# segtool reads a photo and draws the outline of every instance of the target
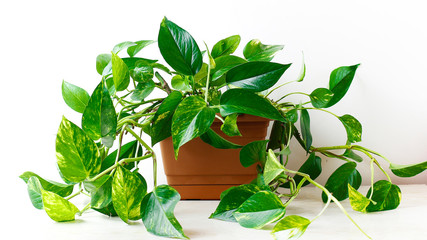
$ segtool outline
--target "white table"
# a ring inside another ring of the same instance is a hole
[[[75,240],[98,239],[107,240],[111,239],[120,240],[165,239],[148,234],[140,220],[130,225],[124,223],[118,218],[110,218],[93,211],[89,211],[75,221],[66,223],[57,223],[51,220],[44,212],[33,209],[20,216],[21,221],[9,221],[5,230],[13,234],[9,239],[25,239],[64,240],[71,239]],[[385,212],[365,214],[356,212],[351,209],[348,200],[341,202],[354,219],[374,240],[386,240],[400,239],[409,240],[427,240],[427,185],[401,185],[402,199],[399,209]],[[265,230],[246,229],[236,223],[232,223],[209,219],[209,216],[215,209],[219,201],[180,201],[176,207],[175,214],[182,225],[187,236],[193,239],[207,240],[212,239],[273,239],[269,231],[274,225],[267,226]],[[300,239],[356,240],[367,239],[340,211],[335,204],[331,204],[324,214],[309,226],[305,234]],[[320,192],[317,188],[305,187],[296,201],[287,208],[287,215],[297,214],[312,220],[324,206],[320,199]],[[368,187],[361,187],[361,192],[365,193]]]

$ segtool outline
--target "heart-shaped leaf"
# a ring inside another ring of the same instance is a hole
[[[182,75],[175,75],[171,80],[171,84],[173,89],[184,91],[191,91],[191,89],[189,81],[187,77],[183,77]]]
[[[399,206],[401,199],[401,192],[399,187],[385,180],[381,180],[374,183],[373,190],[372,199],[375,203],[371,202],[366,208],[367,212],[371,212],[391,210],[396,208]],[[370,196],[372,189],[369,189],[367,196]]]
[[[131,99],[136,102],[140,102],[142,101],[151,94],[156,86],[154,82],[155,81],[150,80],[149,81],[141,83],[138,83],[132,95],[131,94]]]
[[[352,143],[359,142],[363,139],[361,139],[362,133],[362,126],[360,122],[357,119],[350,115],[346,114],[346,115],[339,117],[340,122],[341,121],[345,128],[346,129],[348,142]]]
[[[353,210],[361,212],[366,212],[367,205],[368,206],[371,202],[369,199],[364,196],[349,184],[348,183],[349,198],[351,206],[353,209]]]
[[[88,103],[90,97],[88,93],[83,89],[79,87],[69,83],[63,80],[62,85],[62,95],[65,102],[68,106],[77,112],[82,113],[83,113]]]
[[[242,136],[238,128],[237,121],[238,114],[233,114],[226,116],[224,122],[221,126],[221,131],[225,133],[226,135],[231,136]]]
[[[93,92],[91,96],[87,106],[83,114],[82,119],[82,127],[85,132],[94,140],[102,139],[103,144],[108,147],[112,147],[116,134],[117,122],[117,118],[113,102],[108,91],[103,82],[101,82],[96,88]]]
[[[226,80],[226,74],[228,71],[236,66],[247,62],[248,61],[244,59],[237,56],[231,55],[227,55],[216,58],[215,57],[216,68],[211,70],[211,86],[221,86],[225,84]]]
[[[332,71],[330,77],[329,86],[329,90],[334,94],[332,98],[332,99],[329,100],[327,107],[330,107],[334,105],[342,99],[347,92],[351,84],[359,64],[356,65],[340,67]]]
[[[308,174],[312,180],[314,180],[320,175],[322,171],[321,162],[321,158],[317,156],[316,157],[314,153],[311,153],[309,157],[299,169],[298,172]],[[297,175],[293,177],[296,184],[297,186],[300,182],[304,178],[299,175]],[[287,183],[282,185],[282,187],[286,187],[289,188],[289,183]],[[309,182],[305,181],[302,186],[305,186],[309,184]]]
[[[287,64],[285,65],[276,63],[266,62],[248,62],[237,66],[229,70],[226,75],[226,83],[237,87],[259,92],[266,90],[273,86],[278,81],[285,71],[289,68],[291,64]]]
[[[73,221],[75,218],[75,214],[79,212],[79,209],[73,204],[67,200],[53,192],[46,191],[42,189],[41,191],[42,195],[43,207],[45,211],[51,219],[58,222]]]
[[[137,45],[130,46],[127,48],[127,52],[130,57],[133,57],[144,48],[149,45],[155,42],[156,41],[148,40],[143,40],[139,41],[136,41],[135,44]]]
[[[356,189],[360,187],[362,179],[360,174],[356,168],[357,164],[353,162],[349,162],[344,164],[334,171],[328,179],[325,185],[325,188],[332,193],[335,198],[340,201],[347,199],[349,197],[348,188],[348,184],[349,184]],[[326,203],[328,198],[326,194],[322,191],[322,200]]]
[[[212,49],[212,53],[211,54],[213,58],[218,58],[218,57],[232,54],[237,48],[239,44],[241,39],[239,35],[234,35],[232,36],[231,36],[221,40],[214,45]]]
[[[200,69],[202,65],[202,55],[198,46],[196,42],[190,34],[186,31],[165,17],[162,22],[160,28],[158,38],[158,45],[161,53],[166,62],[175,70],[185,75],[195,75]]]
[[[406,165],[390,164],[390,167],[389,167],[393,173],[397,176],[402,177],[412,177],[419,174],[427,169],[427,161],[422,163]]]
[[[248,42],[243,51],[243,53],[245,57],[248,61],[267,61],[267,62],[272,60],[277,52],[283,49],[284,45],[265,45],[261,43],[259,39],[254,39],[249,42]]]
[[[308,111],[305,109],[301,109],[301,122],[300,120],[302,138],[303,138],[305,145],[305,149],[308,153],[312,144],[312,137],[310,127],[310,117]]]
[[[97,146],[89,136],[81,129],[73,123],[63,117],[56,138],[56,150],[57,164],[62,177],[69,182],[77,183],[82,181],[89,177],[93,176],[99,172],[101,165],[101,160]]]
[[[261,191],[259,187],[253,184],[247,184],[243,185],[232,187],[221,194],[221,199],[214,213],[211,214],[210,218],[219,219],[219,220],[236,222],[236,220],[233,215],[233,214],[242,203],[243,203],[250,197],[259,191]]]
[[[123,167],[119,166],[116,170],[112,182],[112,200],[114,208],[118,215],[124,222],[128,223],[128,220],[137,220],[141,218],[141,202],[146,193],[146,187],[141,180],[136,174],[131,172]]]
[[[112,69],[114,85],[116,91],[121,91],[125,90],[128,86],[130,82],[129,68],[128,67],[124,61],[118,55],[113,53],[112,56]]]
[[[247,199],[233,214],[238,223],[242,226],[248,228],[254,228],[258,229],[268,224],[276,221],[283,217],[286,211],[285,207],[279,197],[272,192],[268,191],[259,191]]]
[[[152,192],[147,194],[144,198],[141,204],[141,214],[142,220],[148,232],[160,236],[174,238],[189,239],[184,233],[181,226],[175,217],[173,212],[176,205],[180,201],[180,196],[178,192],[170,186],[164,185],[160,185],[155,188]]]
[[[287,216],[278,222],[273,229],[272,233],[278,238],[276,239],[282,239],[282,238],[278,236],[284,236],[285,238],[283,239],[297,239],[302,236],[311,222],[311,221],[306,218],[296,215],[289,215],[291,216]]]
[[[248,167],[254,164],[255,163],[260,162],[264,164],[266,160],[266,154],[267,156],[266,149],[268,141],[269,140],[261,140],[257,141],[254,141],[249,143],[243,147],[240,151],[239,158],[240,158],[240,162],[244,167]]]
[[[180,147],[189,141],[200,136],[208,131],[215,118],[215,111],[207,106],[206,102],[202,98],[198,96],[191,96],[184,99],[178,106],[173,116],[172,123],[172,136],[173,144],[175,152],[175,157],[177,158]]]
[[[221,149],[235,149],[242,148],[243,146],[236,144],[233,143],[225,139],[215,132],[214,130],[210,129],[199,137],[201,139],[206,143],[207,143],[216,148]]]
[[[135,63],[135,67],[128,72],[130,72],[130,76],[136,81],[140,83],[145,83],[149,81],[152,81],[154,74],[154,70],[152,64],[152,63],[142,60],[140,60]]]
[[[285,119],[276,108],[272,105],[270,101],[256,94],[249,90],[243,89],[230,89],[223,93],[220,100],[220,111],[222,116],[227,116],[234,113],[243,113],[262,117],[280,121],[285,121]]]
[[[34,177],[38,179],[40,184],[41,184],[42,188],[48,191],[53,192],[63,197],[69,196],[73,191],[74,185],[70,185],[56,182],[55,181],[47,180],[44,179],[38,175],[32,172],[27,171],[19,176],[22,180],[23,180],[28,184],[29,178]]]
[[[283,174],[284,174],[285,169],[283,165],[278,161],[274,153],[271,149],[269,149],[266,162],[265,164],[264,171],[263,175],[265,183],[268,184],[274,180],[277,177]]]
[[[151,143],[153,146],[157,143],[171,136],[172,117],[178,105],[181,101],[183,96],[179,91],[173,91],[165,98],[159,107],[154,116],[152,120],[151,130]]]
[[[324,108],[328,106],[329,100],[330,102],[334,95],[334,93],[333,92],[326,88],[316,88],[310,95],[310,97],[312,105],[316,108]]]

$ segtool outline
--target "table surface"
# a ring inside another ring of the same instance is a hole
[[[130,224],[126,224],[116,217],[112,218],[105,216],[94,211],[89,211],[81,216],[77,216],[75,222],[57,223],[51,220],[44,212],[35,210],[26,212],[21,221],[14,221],[4,230],[12,232],[15,236],[11,239],[31,239],[58,240],[77,239],[81,240],[90,239],[124,239],[128,240],[155,239],[166,239],[150,235],[145,229],[141,221],[137,221]],[[395,210],[383,212],[366,214],[353,211],[348,200],[341,202],[351,216],[372,239],[381,240],[406,239],[410,240],[427,239],[427,185],[401,185],[402,199],[400,206]],[[176,207],[175,214],[183,227],[186,235],[192,239],[206,240],[211,239],[273,239],[270,231],[274,225],[268,225],[263,230],[246,229],[237,224],[207,218],[216,208],[218,201],[180,201]],[[300,239],[356,240],[367,239],[349,220],[339,209],[335,204],[331,204],[324,214],[310,225],[305,233]],[[317,215],[324,205],[320,199],[320,191],[312,187],[306,187],[288,208],[286,215],[292,215],[296,214],[311,219]],[[361,187],[360,192],[366,192],[368,187]]]

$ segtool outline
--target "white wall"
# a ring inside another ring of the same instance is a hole
[[[3,167],[2,182],[8,181],[10,190],[25,196],[25,186],[16,177],[28,169],[48,178],[59,180],[55,165],[55,135],[63,114],[75,123],[80,123],[80,115],[67,108],[61,97],[61,83],[63,79],[86,89],[91,93],[100,79],[95,70],[96,54],[109,52],[116,43],[129,40],[156,39],[160,22],[164,15],[190,32],[202,48],[204,41],[211,46],[220,39],[235,34],[240,34],[242,38],[241,52],[245,43],[254,38],[259,38],[265,43],[286,45],[285,50],[274,59],[280,62],[295,62],[295,66],[286,73],[281,82],[293,79],[299,70],[301,51],[305,53],[307,75],[304,82],[291,87],[283,88],[281,94],[294,90],[310,92],[317,87],[326,87],[329,79],[329,73],[336,67],[361,63],[350,91],[342,101],[331,109],[339,116],[348,113],[359,119],[363,126],[363,146],[379,151],[396,163],[409,164],[427,160],[427,107],[426,82],[425,69],[427,65],[427,16],[424,11],[423,1],[371,1],[367,0],[351,1],[313,0],[299,1],[209,1],[209,6],[200,1],[26,1],[4,1],[0,4],[1,90],[0,96],[2,136],[1,148]],[[312,112],[313,141],[316,146],[339,145],[345,143],[345,131],[337,120],[323,113]],[[396,183],[427,183],[427,172],[411,179],[392,178]],[[320,181],[324,182],[326,178],[341,162],[334,160],[325,160],[325,169]],[[369,180],[369,163],[359,164],[365,180]],[[155,46],[143,51],[158,56]],[[297,161],[305,157],[303,152],[295,150],[298,154]],[[161,168],[160,182],[166,182]],[[295,169],[302,163],[291,164]]]

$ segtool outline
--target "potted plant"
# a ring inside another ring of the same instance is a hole
[[[359,65],[340,67],[331,72],[328,88],[319,88],[308,94],[302,93],[309,101],[297,104],[286,101],[288,96],[296,93],[285,93],[277,101],[267,98],[271,93],[292,82],[301,82],[305,74],[305,63],[298,79],[276,86],[277,82],[290,65],[271,62],[276,52],[282,49],[282,45],[265,45],[257,40],[250,41],[243,50],[244,58],[233,55],[241,39],[236,35],[224,39],[203,52],[189,33],[164,17],[161,24],[158,39],[158,46],[164,60],[173,70],[155,60],[135,56],[145,47],[155,41],[124,42],[116,45],[110,53],[98,55],[95,68],[101,76],[101,81],[91,95],[81,88],[64,81],[62,85],[63,98],[69,107],[82,114],[81,128],[63,116],[56,139],[56,153],[59,172],[65,184],[47,180],[30,171],[19,176],[26,182],[30,198],[34,207],[45,210],[49,217],[56,221],[70,221],[75,219],[75,215],[90,209],[112,216],[118,216],[125,222],[142,219],[147,231],[160,236],[179,238],[188,238],[173,213],[176,204],[180,199],[179,193],[169,185],[157,185],[157,157],[151,146],[162,141],[173,146],[173,158],[177,158],[187,143],[199,139],[217,148],[238,150],[239,159],[233,159],[245,167],[253,167],[254,180],[250,183],[232,187],[222,192],[218,207],[210,218],[236,222],[245,227],[258,229],[277,220],[272,233],[289,233],[290,238],[300,237],[312,221],[301,216],[285,216],[286,208],[307,183],[321,189],[325,209],[333,200],[351,220],[339,201],[349,198],[353,210],[364,212],[371,212],[395,209],[400,203],[400,190],[391,180],[376,158],[382,158],[390,163],[389,167],[396,176],[411,177],[427,169],[427,162],[406,166],[393,164],[379,153],[355,144],[361,141],[362,127],[359,121],[350,115],[337,116],[326,109],[337,103],[346,94]],[[309,111],[321,111],[331,114],[340,120],[347,133],[347,142],[339,146],[318,147],[312,145],[311,125]],[[255,116],[274,121],[269,140],[262,139],[236,144],[225,136],[239,136],[241,128],[237,122],[240,114]],[[357,153],[365,154],[370,160],[372,172],[375,166],[383,172],[388,180],[371,181],[371,188],[366,196],[357,191],[361,183],[361,176],[355,167],[364,160]],[[324,186],[315,181],[322,171],[320,155],[343,161],[343,165],[333,172]],[[287,161],[293,161],[289,144],[293,138],[307,151],[307,158],[299,170],[287,169]],[[154,189],[147,194],[147,184],[143,176],[138,173],[138,161],[153,160]],[[90,203],[80,210],[69,200],[80,194],[90,196]],[[148,98],[156,87],[168,94],[163,98]],[[123,135],[129,133],[135,140],[123,143]],[[151,143],[144,142],[141,134],[148,134],[151,138]],[[119,57],[119,52],[126,50],[129,57]],[[216,118],[218,122],[216,133],[211,127]],[[116,141],[117,149],[110,151]],[[334,150],[344,150],[340,154]],[[171,78],[170,82],[163,77]],[[207,61],[203,63],[203,55]]]

